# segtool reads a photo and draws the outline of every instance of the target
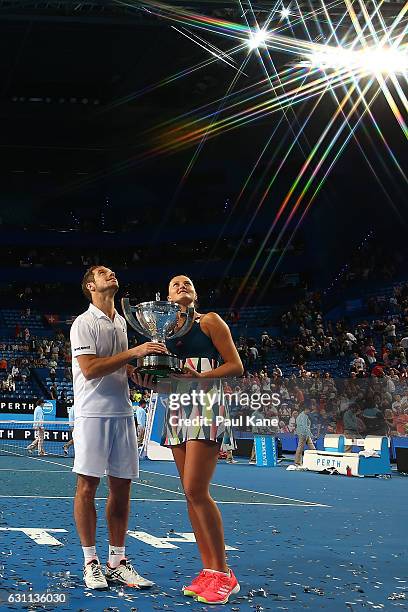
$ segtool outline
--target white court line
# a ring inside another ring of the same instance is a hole
[[[217,501],[216,504],[245,505],[279,506],[286,507],[284,506],[305,507],[316,507],[320,506],[319,504],[299,503],[294,504],[290,503],[258,502],[223,501],[222,501]],[[73,500],[74,496],[52,496],[30,495],[0,495],[0,498],[21,499],[54,499]],[[130,501],[141,502],[170,503],[186,503],[186,499],[169,499],[139,498],[131,498]],[[95,500],[100,501],[107,500],[107,497],[96,497]]]
[[[67,464],[63,464],[53,461],[41,458],[42,457],[35,457],[28,455],[23,454],[19,454],[15,452],[9,451],[2,449],[2,451],[11,455],[25,458],[38,461],[41,461],[55,465],[66,467],[67,470],[71,470],[72,472],[72,466],[67,466]]]
[[[31,472],[52,473],[65,473],[68,471],[66,470],[53,470],[47,469],[49,470],[33,469],[22,469],[4,468],[0,468],[0,471],[22,472]]]
[[[245,492],[250,493],[282,499],[300,503],[308,505],[314,505],[322,507],[330,507],[330,506],[313,502],[308,502],[304,500],[299,500],[294,498],[290,498],[278,495],[256,491],[244,489],[236,487],[214,483],[211,483],[211,486],[226,488],[231,490]],[[141,473],[155,474],[179,479],[179,477],[177,476],[160,473],[143,470],[141,470]]]
[[[144,486],[149,488],[158,489],[158,490],[173,493],[184,497],[184,493],[181,493],[181,492],[168,489],[155,486],[146,484],[138,481],[132,481],[132,483],[137,485],[138,486]]]
[[[151,488],[165,492],[169,492],[184,497],[184,493],[183,493],[165,488],[155,486],[144,483],[137,481],[132,481],[132,483],[138,486],[142,486],[146,487]],[[69,467],[65,470],[8,470],[11,471],[22,471],[39,472],[54,473],[58,473],[62,472],[65,473],[69,470],[72,471]],[[27,459],[28,458],[41,461],[45,461],[51,463],[56,463],[45,459],[34,457],[29,457],[28,455]],[[4,471],[7,471],[7,468],[3,468]],[[107,499],[105,498],[94,498],[97,499]],[[63,464],[56,464],[59,465],[65,465]],[[26,455],[20,455],[24,457]]]
[[[322,507],[330,508],[331,506],[323,504],[319,504],[314,502],[308,502],[304,500],[298,500],[293,498],[289,498],[273,494],[238,488],[230,486],[215,483],[211,483],[212,486],[250,493],[266,496],[282,499],[299,503],[293,504],[294,505],[298,505]],[[23,455],[17,455],[18,456],[25,457],[33,460],[42,461],[67,468],[66,469],[72,472],[72,467],[59,463],[38,457],[35,457]],[[172,478],[181,479],[177,476],[144,470],[140,470],[140,473],[153,474]],[[171,490],[158,488],[157,489],[181,495],[180,493]],[[221,502],[217,501],[216,503],[241,503],[239,502]],[[4,451],[2,452],[7,452],[10,454],[16,455],[17,454],[9,451]],[[144,484],[135,480],[136,485]],[[245,502],[248,504],[256,504],[256,502]],[[276,503],[274,504],[267,504],[270,505],[285,505]],[[262,501],[257,503],[262,504]],[[289,502],[287,505],[292,505]],[[153,487],[152,485],[146,485]]]

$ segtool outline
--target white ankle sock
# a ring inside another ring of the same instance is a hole
[[[121,560],[126,559],[125,552],[125,546],[121,547],[113,546],[114,545],[109,545],[109,565],[111,568],[115,568],[119,566],[121,561]]]
[[[216,570],[204,568],[206,572],[207,572],[229,576],[231,575],[229,569],[228,573],[223,572]]]
[[[96,546],[92,546],[86,547],[83,546],[82,548],[84,556],[84,559],[85,565],[91,561],[95,559],[99,561],[99,560],[96,553]]]

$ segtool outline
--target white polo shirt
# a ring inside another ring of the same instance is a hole
[[[75,410],[74,405],[71,405],[68,409],[68,418],[69,424],[72,428],[74,426],[75,414]]]
[[[37,405],[34,411],[33,419],[34,423],[34,427],[42,427],[44,423],[44,416],[43,409],[41,405]]]
[[[74,393],[75,418],[84,417],[119,417],[133,416],[132,405],[130,401],[126,365],[115,372],[99,378],[88,380],[84,377],[78,362],[77,357],[81,355],[95,355],[99,357],[107,357],[128,350],[128,343],[125,319],[115,311],[114,321],[91,303],[88,310],[76,318],[71,327],[70,336],[72,356],[73,387]]]

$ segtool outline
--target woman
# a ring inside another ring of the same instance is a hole
[[[223,528],[221,515],[209,491],[210,482],[215,469],[221,444],[228,449],[234,447],[230,428],[224,423],[216,424],[215,417],[221,414],[229,418],[224,406],[218,404],[208,413],[213,420],[209,427],[180,426],[174,427],[170,422],[171,412],[167,412],[162,444],[171,448],[187,500],[188,512],[202,561],[203,569],[190,585],[183,587],[183,595],[196,597],[200,602],[227,604],[230,595],[237,593],[240,589],[238,582],[226,562]],[[243,366],[227,325],[216,313],[200,314],[194,310],[194,322],[190,331],[179,339],[167,341],[167,348],[185,361],[184,373],[176,377],[184,379],[225,378],[243,375]],[[193,283],[187,276],[180,275],[171,279],[168,292],[168,300],[179,304],[184,312],[191,306],[195,307],[197,296]],[[206,411],[205,407],[201,406],[197,410]],[[217,365],[220,356],[223,364]],[[180,327],[183,323],[183,317],[180,317]]]

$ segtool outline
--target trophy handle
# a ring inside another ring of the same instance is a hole
[[[142,327],[134,316],[132,312],[132,308],[131,307],[129,298],[121,298],[121,305],[124,316],[126,320],[133,329],[138,333],[144,337],[146,337],[146,330]]]
[[[171,340],[178,338],[185,335],[186,334],[190,331],[193,325],[194,321],[194,313],[195,311],[193,306],[189,306],[188,308],[187,306],[186,316],[187,314],[186,319],[182,327],[178,329],[175,333],[171,335]]]

